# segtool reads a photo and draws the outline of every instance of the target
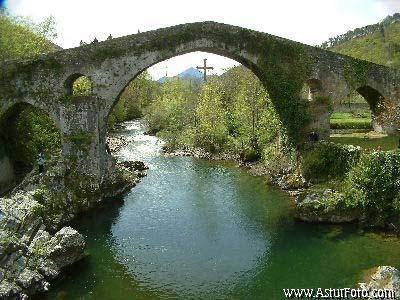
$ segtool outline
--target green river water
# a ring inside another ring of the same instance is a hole
[[[292,199],[278,189],[266,185],[262,178],[252,177],[245,171],[229,163],[214,162],[188,157],[164,157],[161,152],[162,142],[155,137],[144,135],[145,128],[140,121],[126,122],[118,133],[132,142],[117,154],[118,159],[141,160],[151,167],[146,178],[122,199],[117,199],[79,219],[72,226],[84,234],[87,240],[88,257],[66,272],[64,276],[54,283],[49,294],[39,299],[91,299],[101,300],[144,299],[284,299],[282,288],[317,288],[352,287],[361,280],[363,271],[378,265],[400,266],[400,239],[373,233],[363,232],[355,226],[312,225],[294,221]]]

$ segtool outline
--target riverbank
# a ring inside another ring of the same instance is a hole
[[[270,168],[265,164],[259,161],[251,162],[243,162],[238,155],[222,154],[214,154],[208,153],[202,149],[182,150],[172,150],[164,149],[165,156],[190,156],[198,158],[213,160],[226,160],[235,162],[237,166],[247,170],[250,175],[263,177],[268,184],[276,186],[280,188],[291,196],[296,210],[295,215],[296,220],[309,223],[318,223],[337,224],[352,223],[360,220],[360,212],[356,209],[340,209],[339,205],[326,205],[327,203],[340,201],[343,196],[336,191],[330,188],[316,188],[303,177],[299,169],[291,165],[285,167],[281,167],[277,173],[277,168]]]
[[[279,187],[293,197],[297,220],[309,223],[321,223],[334,224],[357,223],[366,228],[375,228],[389,232],[399,233],[399,220],[396,201],[397,163],[400,157],[398,152],[372,151],[365,151],[361,148],[350,145],[343,145],[325,141],[304,147],[301,157],[297,156],[297,163],[280,157],[276,161],[265,163],[259,161],[251,162],[244,162],[237,156],[226,154],[213,155],[201,149],[188,149],[182,150],[164,149],[167,156],[190,156],[214,160],[232,160],[239,166],[248,170],[250,174],[263,177],[268,183]],[[375,201],[378,197],[381,201]]]
[[[16,295],[31,295],[49,290],[50,282],[59,276],[63,268],[72,264],[84,257],[85,242],[83,236],[71,227],[64,227],[55,233],[51,234],[44,223],[42,213],[46,208],[37,202],[33,192],[18,192],[7,198],[1,198],[0,207],[0,299],[15,299]]]
[[[232,161],[236,163],[238,167],[248,170],[249,173],[254,176],[262,176],[270,184],[278,186],[292,196],[297,196],[306,189],[309,185],[303,177],[299,174],[294,166],[290,165],[282,166],[280,172],[275,172],[266,165],[261,163],[260,161],[250,162],[245,162],[240,159],[239,155],[228,153],[213,154],[199,148],[194,149],[184,149],[186,150],[179,149],[175,150],[167,149],[163,149],[164,156],[189,156],[197,158],[220,161]]]
[[[113,172],[109,174],[107,184],[102,188],[103,192],[96,201],[92,201],[93,195],[77,194],[76,190],[70,186],[71,182],[67,185],[65,179],[65,167],[58,157],[52,157],[46,164],[46,173],[39,173],[35,167],[16,188],[12,190],[8,196],[0,199],[0,299],[13,299],[18,295],[31,295],[48,291],[51,282],[61,274],[65,268],[77,262],[85,257],[85,240],[79,232],[68,226],[77,216],[95,208],[103,201],[123,195],[134,187],[146,173],[147,167],[141,162],[135,162],[125,161],[116,163]],[[121,144],[113,150],[120,148]]]
[[[201,149],[187,149],[183,150],[179,149],[175,150],[167,149],[163,149],[166,156],[189,156],[197,158],[212,160],[231,161],[235,162],[237,166],[247,170],[250,175],[263,177],[268,184],[276,186],[280,188],[291,196],[296,210],[295,216],[297,220],[312,223],[330,223],[334,224],[349,223],[357,221],[359,216],[355,211],[348,212],[344,212],[337,210],[325,211],[323,206],[319,205],[323,199],[327,199],[327,196],[335,195],[335,191],[331,189],[324,189],[317,191],[311,190],[312,184],[304,178],[298,168],[289,164],[282,166],[277,172],[277,168],[271,168],[259,161],[251,162],[243,162],[238,155],[233,155],[228,153],[220,154],[215,154],[209,153]]]

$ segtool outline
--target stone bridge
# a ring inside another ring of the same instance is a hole
[[[26,102],[47,112],[56,123],[62,135],[63,158],[71,174],[89,177],[96,189],[102,185],[113,165],[112,160],[106,150],[107,119],[109,114],[125,87],[143,71],[151,66],[169,58],[194,51],[202,51],[221,55],[237,61],[253,71],[267,89],[281,119],[294,141],[298,142],[311,130],[318,131],[323,135],[329,134],[329,102],[341,100],[353,91],[357,91],[367,100],[375,117],[374,126],[381,131],[391,129],[378,121],[381,113],[380,105],[386,101],[396,104],[400,97],[399,72],[389,68],[263,33],[229,25],[210,22],[203,22],[175,26],[132,35],[70,49],[54,52],[29,61],[8,61],[0,66],[0,110],[5,111],[17,103]],[[72,87],[75,80],[84,75],[92,81],[92,96],[76,97],[72,95]],[[307,95],[303,98],[304,87],[307,87]]]

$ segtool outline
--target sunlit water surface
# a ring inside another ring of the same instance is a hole
[[[54,284],[47,299],[86,299],[107,300],[138,299],[283,299],[282,288],[307,287],[352,287],[360,280],[363,271],[377,265],[387,265],[400,266],[400,243],[398,239],[373,233],[363,233],[354,226],[310,225],[293,221],[292,200],[280,190],[267,186],[261,178],[253,177],[232,164],[202,160],[189,157],[164,157],[161,152],[162,142],[155,137],[144,135],[145,127],[141,121],[126,122],[117,134],[125,137],[131,142],[117,154],[119,160],[143,160],[150,168],[147,177],[122,199],[115,199],[103,207],[78,220],[73,226],[86,235],[89,257],[76,265]]]

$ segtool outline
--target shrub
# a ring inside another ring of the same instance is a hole
[[[72,91],[72,95],[75,96],[90,96],[92,93],[92,84],[91,80],[87,77],[86,76],[82,76],[75,80],[74,84],[73,82]]]
[[[384,226],[390,222],[395,221],[397,215],[400,211],[400,152],[393,152],[373,151],[375,152],[363,154],[356,165],[351,169],[346,180],[345,187],[346,198],[360,208],[362,212],[364,220],[370,224],[376,226]]]
[[[302,163],[304,176],[308,180],[316,181],[317,182],[340,177],[347,173],[352,165],[359,157],[361,152],[361,148],[348,145],[342,145],[330,142],[320,142],[304,153]]]
[[[261,153],[257,149],[249,148],[244,148],[239,154],[241,160],[245,162],[251,162],[258,161],[261,157]]]

